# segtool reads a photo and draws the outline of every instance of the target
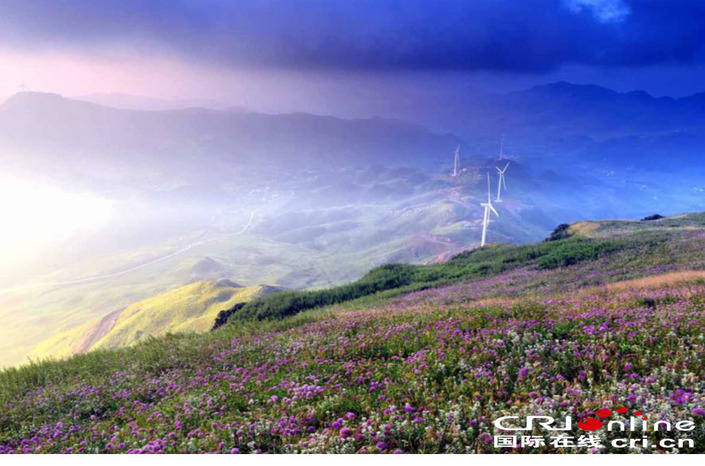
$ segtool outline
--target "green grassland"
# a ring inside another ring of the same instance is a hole
[[[202,333],[210,330],[219,311],[250,300],[277,289],[261,286],[243,287],[227,280],[200,280],[132,304],[108,316],[59,334],[43,342],[34,349],[32,357],[41,359],[49,357],[59,358],[96,349],[129,346],[147,338],[178,332],[195,332]]]
[[[494,452],[486,441],[492,430],[490,413],[574,413],[581,418],[608,403],[626,404],[665,419],[691,419],[702,424],[703,289],[705,271],[705,215],[691,214],[649,222],[594,222],[571,225],[566,238],[523,246],[497,245],[466,252],[441,265],[382,265],[351,284],[318,291],[276,293],[252,300],[225,327],[207,333],[170,333],[118,349],[99,349],[61,361],[40,361],[0,373],[0,447],[13,451],[60,452]],[[643,396],[634,402],[615,388],[627,383]],[[689,451],[701,452],[704,439],[696,436],[697,447]],[[190,299],[177,293],[171,299]]]
[[[625,221],[583,222],[571,225],[561,241],[550,241],[529,245],[494,245],[461,253],[444,263],[423,266],[394,264],[382,266],[373,270],[356,282],[325,290],[280,293],[250,302],[233,315],[235,320],[284,318],[308,309],[342,303],[383,292],[386,296],[493,276],[519,268],[529,268],[539,270],[556,269],[603,258],[610,258],[604,270],[616,271],[621,279],[630,278],[630,272],[637,276],[644,271],[660,267],[671,267],[688,262],[697,270],[705,267],[705,253],[692,246],[691,237],[705,233],[705,214],[688,214],[650,222]]]

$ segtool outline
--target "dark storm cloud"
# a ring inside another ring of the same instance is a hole
[[[5,0],[0,3],[0,42],[22,50],[53,49],[100,53],[124,47],[139,55],[164,54],[202,63],[217,63],[226,66],[258,66],[288,68],[325,68],[339,70],[481,70],[519,72],[549,72],[566,63],[618,67],[697,62],[703,59],[705,32],[700,23],[705,14],[705,2],[698,0],[423,0],[230,0]]]

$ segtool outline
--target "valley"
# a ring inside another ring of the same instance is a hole
[[[486,173],[495,171],[501,138],[487,139],[496,129],[485,128],[486,136],[460,131],[461,136],[433,132],[421,126],[380,118],[352,120],[303,114],[267,115],[254,112],[187,108],[150,111],[109,107],[49,94],[18,93],[0,107],[0,157],[8,176],[53,186],[70,196],[94,196],[109,207],[100,223],[69,234],[52,234],[51,226],[37,224],[48,244],[33,249],[0,251],[11,272],[0,276],[0,316],[4,322],[0,335],[0,366],[26,363],[29,357],[71,354],[69,349],[56,347],[57,336],[70,334],[133,304],[202,280],[228,279],[245,286],[276,286],[292,290],[319,289],[355,281],[372,268],[387,263],[431,264],[444,261],[479,244]],[[651,161],[642,167],[621,165],[620,153],[631,153],[630,144],[613,144],[615,136],[571,116],[564,122],[572,127],[570,138],[534,140],[517,127],[504,149],[508,155],[507,190],[489,231],[489,243],[529,243],[545,238],[556,224],[589,218],[640,217],[656,212],[672,214],[675,208],[698,210],[702,203],[703,175],[671,165],[655,172]],[[602,103],[590,112],[592,116],[635,102],[630,96],[562,84],[525,91],[526,108],[543,105],[552,120],[576,102],[598,96]],[[489,105],[484,125],[503,120],[502,110],[520,96],[509,95]],[[460,176],[452,178],[453,149],[460,144]],[[648,152],[671,161],[669,147]],[[697,145],[697,138],[685,138],[674,148],[687,152],[683,141]],[[532,129],[537,121],[528,119],[521,123]],[[593,132],[588,140],[576,135],[582,132]],[[82,204],[72,208],[81,216]]]

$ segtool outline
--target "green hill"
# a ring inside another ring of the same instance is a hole
[[[575,438],[584,434],[579,422],[607,409],[614,420],[693,422],[693,431],[598,432],[600,446],[575,446],[570,452],[705,453],[705,232],[704,214],[690,214],[651,221],[583,222],[559,230],[560,239],[525,246],[495,245],[461,254],[446,263],[423,266],[387,265],[374,270],[361,280],[342,287],[303,293],[279,293],[257,298],[237,311],[229,324],[213,332],[170,334],[116,350],[100,349],[57,362],[44,361],[0,372],[0,453],[43,452],[197,453],[501,453],[493,444],[494,420],[501,416],[545,415],[575,418],[569,434]],[[637,447],[624,449],[610,442],[615,437],[637,439]],[[543,446],[514,452],[559,452],[549,441]]]
[[[178,332],[205,332],[211,329],[219,311],[250,300],[275,290],[277,288],[262,286],[243,287],[228,280],[201,280],[132,304],[121,310],[112,313],[100,319],[62,333],[43,342],[33,351],[34,358],[59,357],[104,348],[115,348],[132,345],[146,338]]]
[[[385,265],[371,271],[361,279],[350,284],[324,290],[280,293],[250,302],[233,314],[232,320],[261,320],[291,316],[307,309],[342,303],[382,292],[386,296],[493,276],[517,269],[540,270],[555,269],[584,262],[605,259],[603,279],[624,279],[636,277],[663,268],[668,269],[690,264],[699,268],[705,267],[705,253],[693,246],[705,233],[705,214],[693,213],[650,221],[594,221],[559,226],[549,240],[531,245],[516,245],[498,244],[461,253],[444,263],[429,265]],[[596,276],[578,278],[587,285],[601,281]],[[558,237],[561,241],[551,241]]]

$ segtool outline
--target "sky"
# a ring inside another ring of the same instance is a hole
[[[705,14],[705,2],[698,0],[359,0],[129,0],[5,0],[0,3],[0,96],[15,93],[22,81],[31,90],[77,96],[94,93],[119,92],[162,98],[212,99],[265,111],[313,111],[326,114],[359,115],[384,112],[380,99],[411,99],[418,93],[454,93],[469,88],[502,93],[559,80],[602,85],[621,91],[642,89],[653,94],[680,97],[705,90],[705,29],[699,25]]]

